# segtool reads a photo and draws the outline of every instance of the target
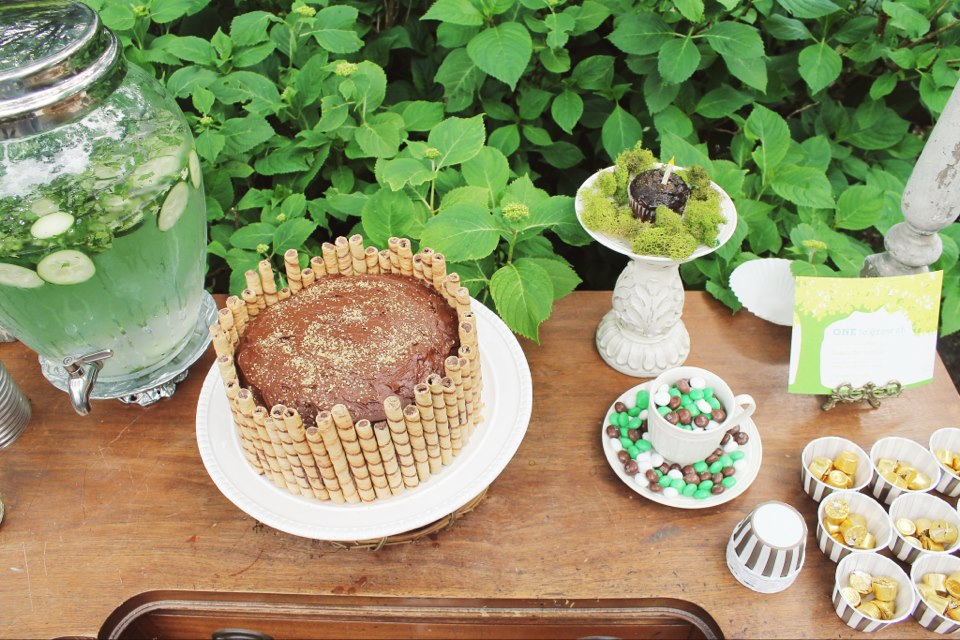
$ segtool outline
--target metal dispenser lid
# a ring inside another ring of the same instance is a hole
[[[76,114],[70,99],[79,96],[84,99],[101,81],[110,79],[122,68],[119,44],[114,34],[103,26],[96,12],[84,4],[59,0],[17,0],[0,4],[0,122],[30,116],[33,120],[60,122]],[[112,92],[114,84],[108,82],[106,88]]]

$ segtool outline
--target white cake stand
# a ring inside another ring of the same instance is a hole
[[[625,374],[637,377],[653,377],[668,369],[683,364],[690,351],[689,334],[681,319],[684,300],[683,284],[679,274],[679,265],[711,253],[728,241],[736,228],[737,220],[736,208],[728,194],[715,183],[710,184],[721,196],[721,212],[726,220],[720,226],[717,244],[712,247],[700,246],[687,258],[680,262],[664,257],[634,254],[627,240],[588,229],[582,219],[584,190],[593,186],[600,173],[613,171],[615,167],[607,167],[592,175],[579,188],[575,204],[577,218],[586,231],[600,244],[632,259],[619,277],[613,293],[613,308],[601,320],[596,333],[596,345],[601,356],[609,366]]]

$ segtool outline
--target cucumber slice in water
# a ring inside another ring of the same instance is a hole
[[[74,223],[74,216],[62,211],[58,211],[44,216],[35,221],[31,227],[31,234],[38,239],[47,239],[61,234],[68,230]]]
[[[30,210],[39,217],[45,216],[55,212],[59,211],[59,206],[49,198],[43,197],[31,203]]]
[[[61,250],[45,257],[37,264],[37,272],[41,278],[51,283],[61,285],[69,285],[82,283],[92,277],[96,270],[95,265],[89,257],[76,250]]]
[[[181,169],[181,159],[174,156],[167,155],[156,157],[139,166],[131,175],[129,179],[130,189],[135,192],[153,190],[175,180]]]
[[[196,189],[201,189],[202,172],[199,158],[195,150],[191,150],[188,159],[189,173],[192,186]]]
[[[186,209],[189,197],[189,188],[186,182],[178,182],[170,191],[165,199],[158,216],[158,227],[160,231],[166,231],[173,227]]]
[[[0,263],[0,285],[3,285],[20,288],[35,288],[45,284],[35,271],[20,266],[7,263]]]

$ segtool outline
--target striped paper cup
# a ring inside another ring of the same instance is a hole
[[[732,556],[728,563],[732,569],[740,569],[763,579],[774,580],[796,577],[804,562],[807,529],[802,517],[796,509],[782,502],[772,501],[760,504],[735,527],[729,544]]]
[[[886,437],[877,441],[870,450],[870,457],[873,469],[873,474],[869,485],[871,494],[884,505],[889,505],[902,494],[916,494],[932,490],[939,482],[941,475],[939,464],[931,452],[915,441],[899,437]],[[895,486],[881,476],[877,467],[877,462],[884,458],[903,461],[929,476],[931,480],[931,487],[923,491],[904,489]]]
[[[893,561],[879,554],[850,554],[838,563],[836,571],[832,598],[835,611],[844,623],[859,631],[870,632],[885,628],[907,618],[915,608],[917,599],[915,588],[911,585],[909,576]],[[889,620],[879,620],[865,615],[852,606],[841,594],[840,589],[849,585],[849,575],[855,570],[864,571],[873,576],[888,576],[897,581],[899,587],[897,591],[894,616]]]
[[[929,443],[929,449],[932,453],[939,449],[946,449],[952,452],[960,452],[960,428],[949,427],[939,429],[932,434]],[[937,458],[937,463],[942,473],[940,480],[936,485],[936,490],[942,494],[954,498],[960,496],[960,478],[953,469],[946,467]]]
[[[881,505],[867,495],[851,490],[834,492],[831,496],[822,500],[818,509],[818,520],[816,536],[820,550],[833,562],[838,562],[851,553],[875,553],[887,548],[891,541],[892,529],[887,513]],[[848,546],[837,541],[828,533],[824,525],[824,513],[826,505],[835,499],[843,499],[849,504],[850,513],[862,515],[867,521],[867,530],[875,536],[877,543],[875,549],[860,549]]]
[[[929,605],[920,594],[917,585],[921,583],[925,574],[930,573],[940,573],[950,575],[960,571],[960,559],[952,555],[927,555],[917,560],[913,565],[910,573],[913,587],[916,592],[918,604],[914,611],[913,616],[921,626],[936,633],[947,634],[960,630],[960,622],[939,613]]]
[[[863,449],[848,439],[834,436],[828,436],[815,439],[809,442],[802,451],[801,460],[801,475],[804,491],[814,500],[818,502],[838,489],[827,484],[809,472],[809,466],[813,459],[819,457],[826,457],[834,460],[841,451],[850,451],[856,454],[858,459],[858,464],[854,479],[854,484],[849,490],[857,491],[865,487],[871,481],[874,470],[869,457]]]
[[[947,502],[928,493],[914,493],[905,494],[894,500],[889,509],[889,519],[893,533],[893,542],[890,548],[901,561],[912,563],[922,556],[940,556],[950,554],[958,549],[958,541],[954,543],[944,551],[931,551],[916,547],[909,543],[896,529],[896,521],[900,518],[908,518],[914,520],[923,517],[933,520],[942,519],[960,529],[960,515]]]

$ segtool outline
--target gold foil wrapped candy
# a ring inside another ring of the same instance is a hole
[[[879,474],[890,483],[899,488],[920,491],[930,488],[932,482],[930,477],[916,469],[911,463],[901,460],[894,460],[882,457],[876,464]]]
[[[840,489],[847,489],[853,486],[859,459],[855,453],[845,450],[839,453],[832,461],[829,457],[822,456],[814,458],[808,466],[808,471],[816,478],[830,486]]]
[[[945,449],[934,450],[935,456],[942,465],[949,471],[955,475],[960,477],[960,453],[953,452]]]
[[[900,518],[895,521],[895,528],[906,542],[916,547],[926,550],[940,552],[952,548],[958,540],[958,531],[956,526],[943,519],[932,520],[928,518],[922,517],[915,520],[907,518]]]
[[[860,598],[860,605],[853,605],[864,615],[879,620],[889,620],[895,616],[895,601],[899,587],[896,580],[888,576],[872,576],[866,572],[857,570],[850,573],[848,580],[849,586],[841,589],[841,592],[848,601],[852,603],[851,599],[847,597],[845,590],[848,589],[856,593]]]
[[[834,496],[829,496],[824,506],[823,526],[829,535],[838,542],[846,546],[866,550],[875,548],[877,543],[874,535],[868,530],[866,518],[862,515],[850,512],[848,502],[842,498]]]
[[[898,585],[897,581],[890,577],[886,576],[878,576],[873,578],[872,587],[873,592],[877,600],[890,602],[895,600],[898,589]]]
[[[939,614],[954,620],[960,621],[960,571],[948,576],[941,573],[930,572],[922,576],[922,582],[917,585],[917,589],[927,605]]]
[[[871,593],[873,588],[873,576],[864,571],[857,570],[852,572],[849,577],[849,586],[856,590],[860,595],[865,595]]]
[[[856,608],[861,604],[861,595],[855,588],[847,586],[840,589],[841,594],[850,605]]]

